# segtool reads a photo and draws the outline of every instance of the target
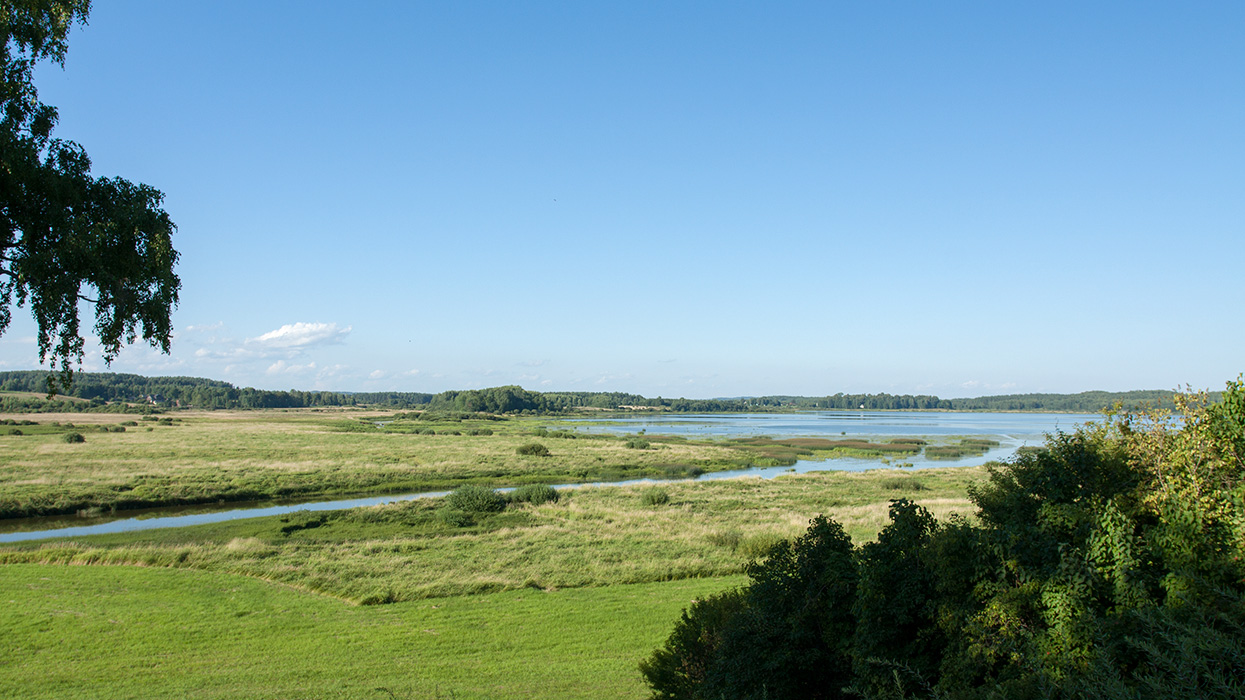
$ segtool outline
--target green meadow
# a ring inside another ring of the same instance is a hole
[[[0,579],[0,615],[6,633],[0,647],[0,698],[187,698],[324,699],[333,698],[640,698],[646,694],[635,664],[664,639],[680,610],[694,599],[743,583],[738,577],[543,592],[530,589],[483,595],[442,598],[364,608],[244,576],[212,571],[105,566],[7,565]]]
[[[0,620],[6,629],[0,697],[511,698],[646,698],[636,664],[664,639],[682,609],[698,598],[742,585],[744,567],[779,540],[799,536],[814,515],[830,514],[858,541],[872,539],[885,523],[890,498],[912,498],[940,516],[971,511],[965,492],[980,468],[791,474],[768,480],[750,478],[562,489],[555,500],[454,507],[450,498],[424,499],[342,511],[309,512],[180,528],[0,545]],[[90,507],[109,508],[101,494],[131,492],[154,482],[183,499],[189,493],[218,494],[226,480],[249,479],[325,494],[377,490],[389,475],[403,480],[404,489],[569,481],[621,474],[634,477],[777,461],[845,446],[762,440],[746,445],[665,439],[573,435],[545,421],[363,420],[348,414],[267,413],[185,414],[170,422],[140,421],[121,432],[41,417],[38,431],[0,437],[0,479],[11,512],[30,511],[29,500],[62,492],[95,495]],[[549,457],[519,455],[519,448],[534,441],[548,447]],[[86,442],[64,442],[67,431],[79,431]],[[125,417],[105,416],[102,425],[123,423]],[[908,446],[878,451],[903,454]]]

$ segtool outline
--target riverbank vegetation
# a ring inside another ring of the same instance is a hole
[[[448,411],[400,412],[311,411],[183,411],[168,415],[120,416],[109,414],[40,414],[37,421],[22,414],[11,414],[0,423],[0,519],[46,515],[107,514],[157,507],[291,500],[449,490],[468,483],[493,487],[611,481],[645,478],[671,479],[754,466],[789,466],[802,459],[907,457],[939,446],[910,438],[877,441],[809,438],[716,440],[656,435],[617,435],[579,431],[551,419]]]
[[[449,416],[439,420],[401,420],[384,423],[389,416],[374,413],[362,422],[349,414],[302,412],[181,412],[175,416],[121,418],[104,414],[40,415],[38,425],[10,426],[22,435],[0,433],[0,518],[179,505],[448,490],[467,483],[512,486],[534,483],[565,483],[636,478],[681,478],[704,472],[747,467],[754,457],[747,452],[707,441],[673,441],[642,450],[628,448],[624,436],[598,435],[544,441],[548,455],[518,454],[547,425],[529,420]],[[85,436],[82,444],[65,443],[61,436],[74,431]]]
[[[748,586],[697,602],[685,611],[666,643],[640,666],[657,699],[963,698],[1239,698],[1245,695],[1245,384],[1238,380],[1213,404],[1204,395],[1177,397],[1181,421],[1165,411],[1116,415],[1103,423],[1049,436],[1045,450],[1026,451],[1007,464],[986,467],[987,480],[968,489],[978,519],[945,518],[906,498],[891,502],[888,524],[873,542],[854,541],[833,515],[814,518],[802,537],[781,543],[747,568]]]
[[[813,515],[832,512],[858,540],[871,539],[885,523],[888,498],[910,497],[939,513],[968,512],[967,487],[981,472],[979,468],[906,471],[824,472],[785,476],[770,480],[750,478],[561,490],[554,497],[538,485],[506,496],[481,486],[465,486],[447,496],[352,510],[309,512],[188,527],[9,545],[0,548],[0,563],[102,564],[182,567],[244,574],[357,603],[371,604],[524,588],[554,589],[734,575],[772,543],[796,536]]]

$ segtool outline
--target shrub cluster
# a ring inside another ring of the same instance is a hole
[[[484,486],[476,485],[465,485],[456,489],[446,497],[445,505],[448,509],[469,513],[489,513],[503,511],[506,505],[506,499],[494,490]]]
[[[67,443],[81,443],[85,442],[85,437],[81,433],[73,432],[65,433],[62,437],[63,441]]]
[[[644,506],[657,506],[667,504],[670,500],[668,492],[660,487],[651,487],[641,492],[641,501]]]
[[[535,505],[558,501],[560,497],[558,491],[551,486],[543,484],[533,484],[519,487],[509,494],[509,500],[513,503],[528,503]]]
[[[551,455],[549,450],[544,444],[533,442],[520,445],[516,450],[516,454],[524,456],[538,456],[543,457]]]

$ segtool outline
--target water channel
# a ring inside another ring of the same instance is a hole
[[[922,454],[901,459],[914,468],[971,466],[1009,457],[1022,445],[1041,445],[1046,433],[1069,430],[1101,416],[1085,414],[924,412],[912,411],[820,411],[780,414],[651,415],[619,418],[562,420],[547,427],[590,433],[672,435],[704,439],[770,436],[776,438],[804,437],[881,439],[899,437],[922,437],[934,443],[960,437],[984,437],[999,441],[1000,445],[979,456],[950,460],[930,460]],[[115,533],[197,525],[307,511],[337,510],[447,495],[447,490],[325,501],[161,508],[102,517],[54,516],[0,521],[0,543]],[[801,460],[791,466],[744,469],[707,473],[696,478],[701,481],[742,477],[771,478],[783,474],[833,470],[857,471],[893,466],[901,461],[844,457],[825,460]],[[557,489],[652,483],[655,479],[554,485]]]

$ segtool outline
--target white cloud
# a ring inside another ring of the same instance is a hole
[[[271,375],[285,374],[294,375],[302,375],[316,370],[316,362],[311,362],[304,365],[290,364],[283,360],[279,360],[267,368],[266,374]]]
[[[369,374],[369,378],[374,380],[383,378],[387,376],[387,373],[382,370],[378,369],[373,371]]]
[[[351,330],[350,326],[339,328],[336,323],[310,323],[298,322],[293,324],[286,324],[277,329],[248,340],[247,342],[268,349],[300,349],[315,345],[325,345],[341,343]]]

